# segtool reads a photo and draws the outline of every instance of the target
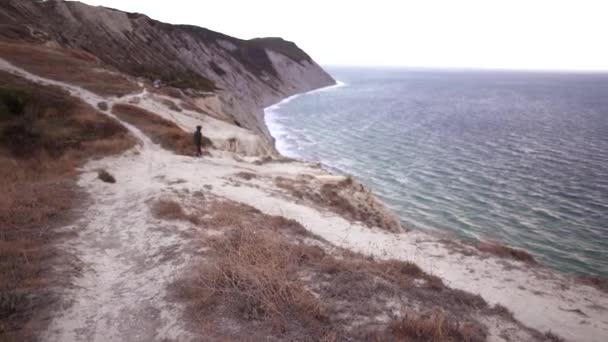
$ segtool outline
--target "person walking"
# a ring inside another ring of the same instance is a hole
[[[202,149],[201,151],[202,143],[202,137],[201,128],[203,128],[199,125],[200,126],[196,126],[196,131],[194,134],[194,142],[196,149],[196,154],[198,157],[202,156]]]

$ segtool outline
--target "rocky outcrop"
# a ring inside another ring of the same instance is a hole
[[[215,105],[222,113],[228,113],[226,120],[262,135],[269,144],[273,141],[263,121],[263,109],[285,97],[336,83],[333,79],[306,54],[293,43],[279,38],[261,38],[249,40],[242,40],[203,28],[186,25],[171,25],[154,20],[142,14],[128,13],[108,8],[90,6],[82,3],[51,0],[42,2],[30,0],[5,0],[0,5],[0,40],[16,41],[55,47],[84,50],[104,63],[128,75],[154,80],[162,80],[163,84],[202,93],[213,93]]]

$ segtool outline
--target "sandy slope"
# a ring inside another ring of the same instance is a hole
[[[65,291],[64,296],[67,305],[59,310],[43,339],[50,341],[145,341],[169,339],[186,340],[198,339],[178,320],[182,308],[167,297],[167,287],[195,255],[188,251],[188,242],[182,233],[191,228],[185,223],[166,224],[151,218],[149,204],[157,198],[179,192],[200,190],[253,206],[266,213],[295,219],[309,230],[336,245],[380,257],[412,261],[420,265],[425,271],[442,277],[448,285],[482,295],[489,302],[502,304],[514,312],[516,318],[526,325],[541,331],[552,331],[572,341],[608,341],[608,296],[592,288],[578,284],[542,268],[530,269],[517,262],[501,260],[487,256],[467,256],[431,236],[418,232],[392,234],[351,222],[331,212],[292,198],[274,185],[273,179],[278,176],[293,178],[303,174],[322,179],[329,175],[316,166],[298,162],[256,165],[226,152],[213,151],[214,157],[199,159],[177,156],[155,146],[135,128],[126,126],[142,141],[141,145],[123,155],[89,162],[83,170],[79,183],[93,198],[84,218],[68,229],[79,231],[79,237],[64,247],[74,250],[86,265],[83,276],[76,280],[75,288]],[[61,86],[93,105],[102,100],[113,103],[119,99],[103,99],[79,88],[39,78],[0,60],[0,68],[18,73],[35,81]],[[495,326],[488,323],[493,340],[505,340],[504,336],[522,340],[499,323]],[[117,178],[117,184],[111,185],[100,182],[96,177],[97,168],[105,168]],[[258,177],[248,182],[235,180],[234,174],[241,171],[256,173]],[[163,108],[148,103],[147,108],[169,118]],[[171,258],[162,257],[170,251]]]

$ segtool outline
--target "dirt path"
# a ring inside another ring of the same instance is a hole
[[[137,153],[142,153],[138,157],[147,159],[150,163],[131,166],[128,173],[115,174],[118,184],[106,184],[97,179],[94,165],[89,165],[79,180],[79,185],[92,195],[93,201],[87,211],[87,217],[73,226],[79,237],[65,246],[81,259],[85,266],[82,277],[75,280],[75,288],[62,294],[71,306],[58,312],[43,339],[47,341],[127,341],[192,340],[192,335],[180,324],[181,308],[168,299],[167,287],[185,264],[185,256],[178,260],[163,258],[165,250],[172,250],[180,256],[180,247],[187,245],[179,235],[180,230],[189,229],[177,223],[166,224],[163,231],[159,231],[159,223],[150,216],[148,203],[157,196],[161,184],[157,187],[154,180],[146,177],[153,174],[158,162],[151,153],[141,149],[127,153],[123,159],[125,163]]]
[[[168,223],[153,219],[148,204],[161,194],[165,185],[162,181],[163,177],[154,171],[166,167],[166,163],[177,157],[153,144],[141,131],[126,123],[122,122],[141,142],[140,146],[112,160],[126,167],[126,172],[115,175],[118,179],[117,184],[110,184],[99,181],[96,171],[107,164],[102,160],[88,163],[78,181],[79,186],[90,195],[91,201],[83,211],[87,215],[66,229],[78,232],[78,237],[61,246],[79,258],[83,265],[82,276],[74,280],[74,286],[61,293],[63,305],[57,309],[49,328],[40,338],[44,341],[150,341],[173,340],[186,341],[195,339],[180,320],[183,310],[168,297],[167,288],[187,263],[188,256],[179,250],[188,244],[180,236],[180,232],[191,228],[178,222]],[[58,86],[95,107],[102,100],[111,106],[116,102],[129,100],[142,94],[134,94],[122,99],[101,97],[79,87],[39,77],[0,59],[0,68],[41,84]],[[166,250],[172,251],[177,258],[165,258]],[[130,163],[134,159],[144,163]]]

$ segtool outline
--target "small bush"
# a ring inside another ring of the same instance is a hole
[[[97,104],[98,109],[102,110],[103,111],[107,111],[109,108],[108,104],[106,104],[108,103],[103,101],[98,103]]]
[[[239,172],[234,175],[236,176],[243,179],[248,181],[258,177],[258,175],[250,172]]]
[[[476,246],[479,251],[485,252],[504,258],[508,258],[524,262],[530,264],[536,264],[536,261],[532,255],[525,251],[520,249],[516,249],[496,243],[490,242],[479,242]]]
[[[0,120],[7,120],[11,118],[8,114],[14,115],[12,116],[23,114],[26,105],[30,100],[30,96],[25,92],[14,88],[4,87],[0,87]]]
[[[181,220],[188,221],[195,224],[198,223],[198,219],[193,215],[188,215],[183,209],[180,204],[173,200],[166,199],[162,199],[155,202],[152,207],[152,212],[155,217],[168,220]]]
[[[394,336],[403,341],[431,341],[435,342],[462,341],[486,341],[486,333],[476,327],[453,322],[440,312],[417,317],[406,317],[400,320],[393,322],[390,329]]]
[[[509,309],[504,306],[500,304],[495,304],[493,307],[488,309],[487,311],[489,314],[493,314],[510,319],[510,320],[514,320],[514,318],[513,314]]]
[[[116,179],[110,173],[103,169],[98,171],[98,178],[104,182],[109,183],[116,183]]]
[[[561,337],[557,335],[550,331],[549,331],[545,333],[544,336],[545,341],[552,342],[564,342],[565,340]]]

